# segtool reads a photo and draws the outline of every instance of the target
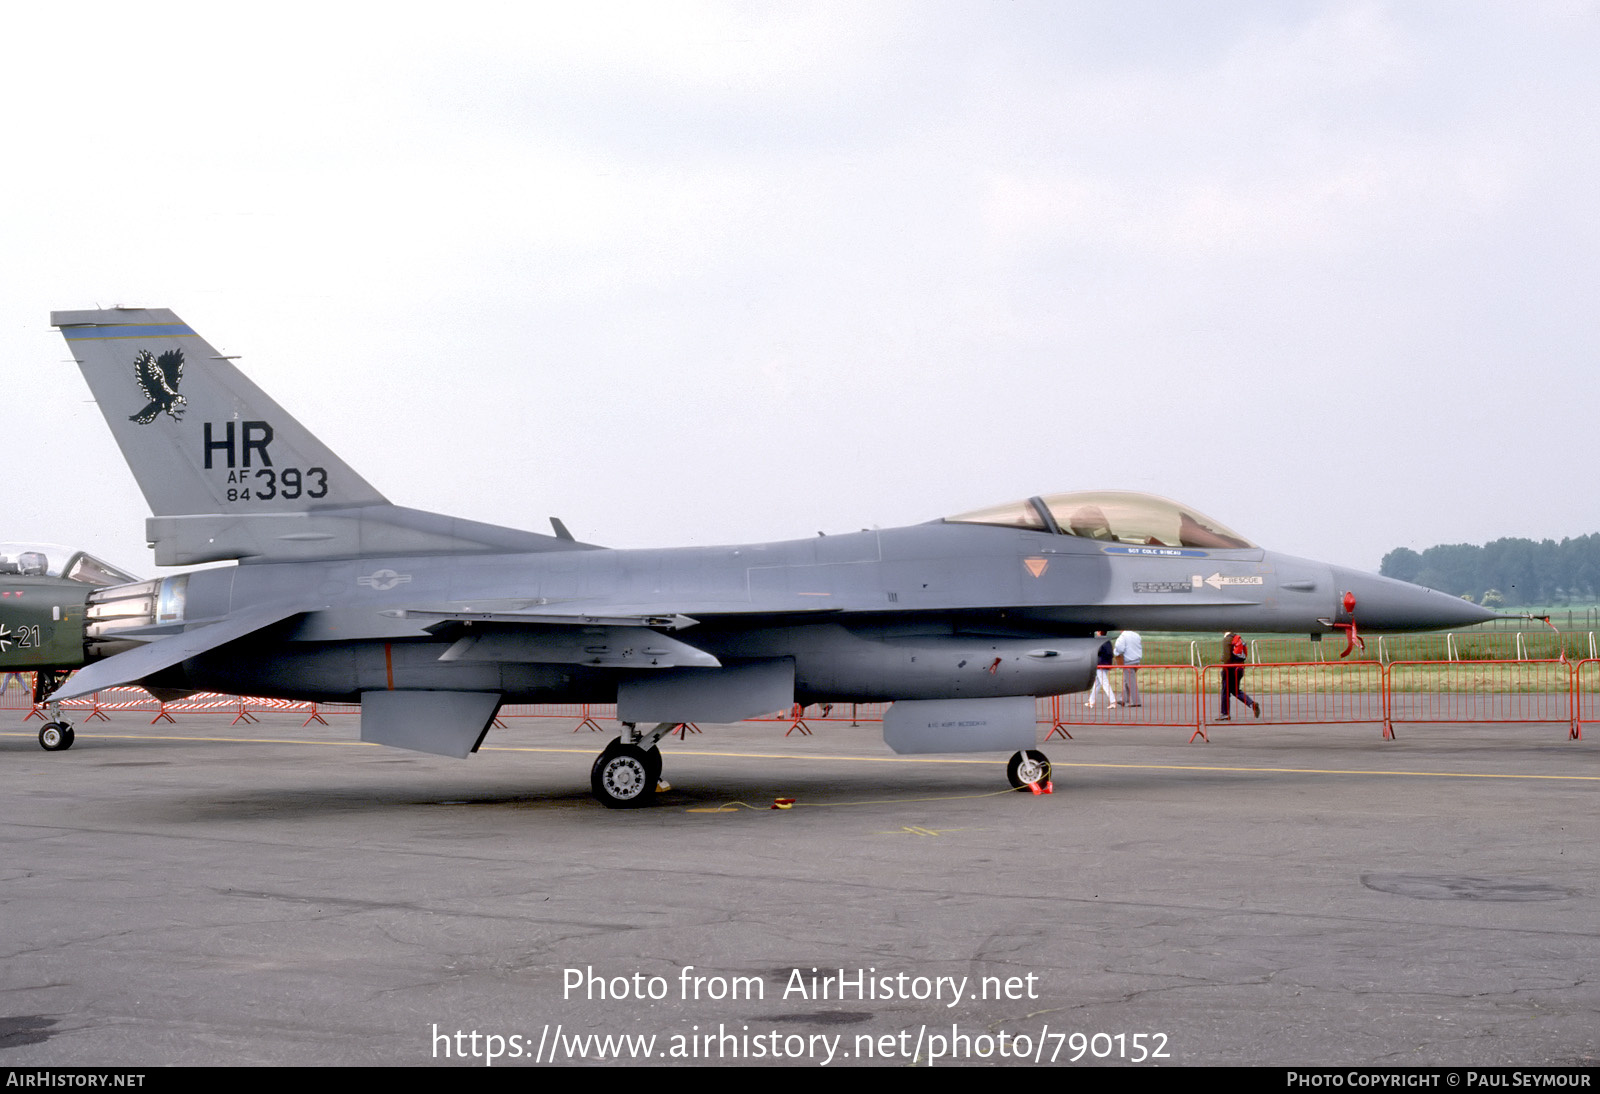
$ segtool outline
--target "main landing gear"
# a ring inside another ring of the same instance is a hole
[[[1028,789],[1031,784],[1043,784],[1049,781],[1052,769],[1050,761],[1043,753],[1035,750],[1028,750],[1015,753],[1008,763],[1007,776],[1012,786],[1019,791]]]
[[[662,758],[656,743],[680,723],[670,722],[659,724],[647,733],[640,733],[632,723],[624,723],[624,734],[604,747],[591,768],[591,788],[595,797],[606,807],[617,809],[638,807],[650,804],[661,784]],[[1007,778],[1014,789],[1023,790],[1048,784],[1053,766],[1043,752],[1028,750],[1015,753],[1007,765]]]
[[[624,723],[624,734],[606,746],[591,768],[591,789],[596,798],[608,808],[631,808],[646,805],[653,799],[661,779],[663,761],[656,743],[679,724],[675,722],[660,723],[649,733],[640,733],[632,723]]]

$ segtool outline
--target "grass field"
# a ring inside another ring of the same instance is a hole
[[[1468,662],[1415,664],[1407,663],[1387,667],[1388,687],[1391,694],[1456,693],[1524,695],[1566,693],[1572,686],[1571,665],[1542,661],[1501,663]],[[1384,689],[1385,667],[1369,662],[1358,665],[1310,663],[1287,665],[1245,665],[1244,687],[1252,695],[1376,693]],[[1150,667],[1139,670],[1140,692],[1155,694],[1192,694],[1197,686],[1197,672],[1187,667],[1166,668]],[[1589,665],[1580,676],[1580,691],[1585,694],[1600,694],[1600,665]],[[1221,691],[1220,671],[1214,669],[1205,676],[1205,689],[1213,695]],[[1113,675],[1113,685],[1120,688],[1120,678]]]
[[[1366,649],[1356,648],[1344,659],[1345,638],[1335,633],[1318,642],[1307,637],[1272,634],[1244,635],[1251,646],[1251,662],[1246,665],[1246,689],[1253,694],[1322,694],[1379,691],[1386,671],[1390,693],[1475,693],[1534,694],[1568,691],[1575,665],[1595,655],[1600,632],[1580,631],[1558,633],[1540,624],[1525,623],[1522,631],[1475,628],[1448,634],[1365,635]],[[1215,666],[1221,662],[1223,646],[1219,634],[1144,634],[1144,664],[1152,666]],[[1192,693],[1197,685],[1193,669],[1144,668],[1140,675],[1140,689],[1156,693]],[[1578,678],[1581,692],[1600,693],[1600,663],[1583,667]],[[1215,669],[1207,675],[1207,690],[1218,691],[1221,682]]]
[[[1600,630],[1557,633],[1542,625],[1526,624],[1524,630],[1466,630],[1449,635],[1440,633],[1396,635],[1363,635],[1366,647],[1353,649],[1348,657],[1340,658],[1346,643],[1342,635],[1331,634],[1319,642],[1306,637],[1275,634],[1246,635],[1255,662],[1353,663],[1358,662],[1551,660],[1563,657],[1576,661],[1600,654]],[[1223,658],[1221,637],[1210,633],[1201,635],[1183,634],[1144,634],[1144,662],[1154,664],[1217,664]]]

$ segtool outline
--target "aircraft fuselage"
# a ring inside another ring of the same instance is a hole
[[[1355,588],[1363,620],[1382,619],[1401,630],[1417,612],[1433,627],[1452,599],[1411,586],[1259,549],[1140,548],[1013,528],[937,523],[784,542],[712,547],[469,555],[450,558],[400,557],[236,566],[165,579],[185,585],[180,623],[225,617],[236,605],[315,603],[304,615],[252,638],[188,661],[159,680],[165,686],[334,701],[382,689],[494,690],[510,702],[611,701],[619,682],[637,674],[694,672],[694,666],[616,662],[608,628],[596,625],[596,656],[551,663],[537,659],[556,628],[518,623],[440,621],[414,613],[418,605],[449,605],[454,611],[557,610],[607,616],[665,613],[691,617],[695,625],[663,633],[727,664],[776,658],[794,661],[796,699],[809,702],[1058,694],[1088,686],[1100,629],[1317,632],[1343,613],[1341,598]],[[440,659],[467,634],[498,639],[494,660]]]

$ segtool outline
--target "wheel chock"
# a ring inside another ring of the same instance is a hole
[[[796,801],[794,798],[777,798],[770,808],[775,810],[792,808]]]

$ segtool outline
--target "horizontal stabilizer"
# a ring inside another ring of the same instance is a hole
[[[362,692],[360,732],[361,741],[463,759],[476,750],[487,732],[501,704],[502,698],[498,693],[407,690]]]
[[[615,626],[541,627],[496,630],[459,639],[438,659],[442,661],[471,661],[574,664],[608,668],[666,668],[681,667],[718,668],[721,663],[715,656],[680,641],[644,627]]]
[[[311,609],[303,605],[267,607],[237,614],[227,619],[155,641],[95,663],[77,672],[49,698],[55,702],[79,697],[116,686],[133,683],[206,651],[214,649]]]

